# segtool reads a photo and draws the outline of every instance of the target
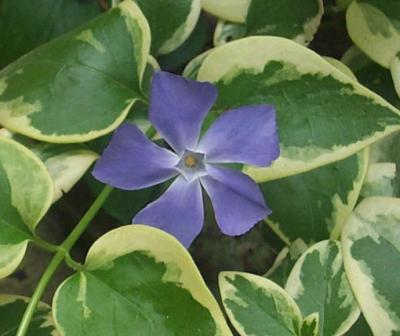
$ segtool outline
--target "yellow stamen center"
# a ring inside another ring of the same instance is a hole
[[[198,163],[198,159],[195,156],[191,155],[187,155],[185,158],[184,162],[186,166],[190,168],[194,168]]]

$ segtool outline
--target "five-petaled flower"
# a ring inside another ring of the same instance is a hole
[[[274,107],[267,105],[255,105],[242,107],[225,112],[216,120],[199,140],[203,120],[217,99],[217,88],[210,83],[193,81],[164,72],[158,72],[153,76],[149,114],[149,118],[158,132],[174,151],[160,147],[153,143],[134,125],[125,123],[116,130],[110,143],[95,166],[93,174],[98,180],[124,190],[134,190],[149,187],[163,182],[174,177],[175,179],[163,195],[140,211],[133,219],[133,223],[145,224],[160,228],[170,233],[188,247],[201,231],[204,219],[202,188],[207,192],[212,202],[217,223],[223,233],[232,236],[242,235],[249,230],[259,221],[271,213],[267,207],[258,186],[251,178],[239,171],[224,167],[225,163],[239,163],[257,166],[267,166],[280,155]]]

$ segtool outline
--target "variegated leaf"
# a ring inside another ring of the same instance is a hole
[[[50,176],[44,164],[29,150],[25,147],[11,139],[4,137],[0,137],[0,249],[0,278],[6,277],[14,271],[20,263],[25,253],[28,242],[32,237],[32,233],[39,222],[47,211],[51,204],[53,199],[54,187]]]
[[[319,336],[336,336],[343,335],[356,321],[360,312],[356,301],[352,292],[344,270],[340,243],[335,241],[322,241],[308,249],[299,259],[293,269],[289,277],[285,288],[289,294],[293,297],[299,306],[304,316],[315,313],[319,313]]]
[[[218,17],[228,21],[237,22],[245,22],[246,15],[250,4],[252,0],[201,0],[202,6],[204,10]]]
[[[272,266],[264,276],[265,277],[273,281],[284,288],[290,273],[296,262],[300,257],[307,249],[307,246],[302,239],[296,239],[289,247],[285,246],[277,256]]]
[[[370,164],[366,177],[364,181],[360,195],[364,198],[376,196],[380,196],[395,197],[397,192],[395,189],[394,181],[396,178],[396,164],[393,162],[376,162]]]
[[[374,336],[372,333],[372,332],[363,315],[364,314],[360,314],[360,316],[358,320],[357,321],[345,335],[348,336]]]
[[[366,199],[361,202],[346,222],[342,235],[342,242],[345,268],[353,291],[360,305],[362,311],[374,335],[385,336],[391,336],[400,335],[400,300],[399,289],[400,243],[400,198],[372,197]]]
[[[219,20],[217,24],[214,32],[213,41],[214,46],[219,46],[246,36],[246,25],[242,23],[234,23],[226,21]]]
[[[6,295],[0,294],[0,336],[15,336],[21,320],[29,301],[29,298],[13,295]],[[32,319],[27,335],[32,336],[57,336],[60,334],[56,331],[51,313],[51,308],[47,305],[43,303],[40,303]]]
[[[58,329],[64,336],[89,336],[93,335],[122,336],[136,334],[143,336],[164,335],[216,335],[227,336],[231,334],[217,303],[203,281],[200,274],[187,251],[171,236],[162,231],[147,226],[129,225],[110,231],[95,242],[89,251],[83,270],[64,281],[56,292],[53,303],[55,320]]]
[[[101,13],[101,8],[99,2],[95,0],[80,1],[76,0],[59,0],[55,3],[54,0],[42,0],[38,1],[26,0],[1,0],[0,5],[0,69],[40,45],[92,19]]]
[[[400,171],[400,157],[397,149],[400,144],[400,136],[398,132],[377,142],[371,146],[370,164],[368,170],[361,193],[362,197],[382,196],[395,197],[400,195],[400,175],[396,173]],[[390,72],[372,61],[356,47],[352,47],[344,55],[343,60],[354,72],[361,83],[377,93],[386,99],[395,106],[400,107],[400,99],[395,92]]]
[[[53,202],[57,201],[77,183],[98,157],[98,154],[88,149],[82,145],[66,145],[44,144],[40,144],[33,147],[32,149],[44,163],[52,178],[54,183],[54,195]]]
[[[138,4],[149,23],[151,31],[151,41],[152,45],[151,50],[153,55],[164,54],[171,52],[181,45],[189,36],[195,27],[200,14],[201,6],[201,0],[182,0],[178,1],[174,0],[133,0]]]
[[[347,11],[346,19],[349,34],[355,44],[373,60],[385,68],[390,68],[397,55],[400,51],[400,2],[396,0],[354,0],[351,4]]]
[[[301,327],[301,333],[300,331],[301,336],[318,336],[319,334],[319,314],[317,313],[312,313],[303,320]]]
[[[100,136],[110,132],[124,120],[133,104],[141,95],[141,82],[146,65],[150,45],[150,31],[146,20],[137,5],[131,1],[123,1],[121,5],[98,17],[89,23],[46,44],[39,47],[5,68],[0,73],[0,123],[9,129],[33,138],[49,142],[64,143],[83,142]]]
[[[333,66],[339,70],[343,73],[347,75],[352,79],[356,81],[358,81],[357,77],[355,75],[351,69],[344,63],[343,62],[332,57],[326,57],[325,55],[324,59]]]
[[[304,172],[345,158],[385,136],[399,129],[400,122],[399,111],[380,97],[354,81],[332,66],[312,51],[293,42],[279,37],[252,37],[236,41],[217,48],[208,55],[201,66],[198,75],[199,80],[207,80],[216,84],[219,90],[219,98],[213,110],[214,118],[228,109],[249,104],[271,104],[276,107],[278,126],[281,142],[281,156],[271,167],[263,168],[245,167],[244,171],[259,182],[271,180]]]
[[[196,80],[198,73],[199,70],[202,64],[206,58],[213,49],[211,49],[204,52],[193,59],[187,64],[183,72],[183,76],[190,79]]]
[[[356,46],[352,46],[343,56],[342,60],[352,71],[356,76],[360,83],[381,96],[393,105],[398,108],[400,107],[400,99],[395,90],[394,91],[393,80],[389,70],[382,67],[373,61],[367,56]]]
[[[279,1],[271,0],[252,0],[249,6],[243,14],[246,18],[244,23],[235,23],[220,21],[215,32],[214,39],[214,44],[217,46],[229,42],[229,40],[240,38],[244,36],[265,35],[279,36],[291,39],[303,45],[308,45],[311,41],[319,26],[324,10],[322,0],[283,0]]]
[[[233,325],[241,336],[299,336],[302,319],[301,314],[298,307],[291,297],[279,286],[273,282],[265,278],[253,274],[238,272],[221,272],[219,278],[220,291],[225,309]]]
[[[340,235],[341,230],[345,220],[350,214],[356,204],[368,167],[368,148],[347,159],[330,164],[308,172],[261,184],[260,187],[268,204],[274,211],[265,221],[278,236],[288,245],[299,238],[310,244],[329,238],[337,239]]]

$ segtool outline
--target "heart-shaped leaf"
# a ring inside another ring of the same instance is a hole
[[[0,335],[5,336],[15,336],[25,310],[29,302],[29,298],[13,295],[0,295]],[[28,330],[28,336],[57,336],[60,334],[56,331],[51,313],[51,308],[47,305],[43,303],[40,303],[33,317]]]
[[[121,5],[98,17],[89,23],[50,42],[41,46],[8,66],[0,72],[0,123],[9,129],[36,139],[51,142],[64,143],[81,142],[95,138],[110,132],[124,120],[134,102],[141,96],[141,81],[146,66],[150,44],[150,32],[147,22],[137,5],[131,1],[124,1]]]
[[[221,272],[219,278],[219,282],[221,295],[225,309],[233,325],[241,336],[297,336],[299,335],[302,318],[298,307],[291,297],[279,286],[273,282],[265,278],[253,274],[238,272]]]
[[[120,336],[136,334],[143,336],[164,335],[231,335],[217,303],[207,288],[189,254],[173,237],[160,230],[140,225],[129,225],[110,231],[94,243],[89,251],[83,270],[69,278],[58,288],[53,301],[55,319],[58,328],[67,336],[87,336],[96,335]]]
[[[289,40],[277,37],[250,37],[233,42],[217,48],[207,56],[198,73],[198,79],[215,83],[219,90],[219,98],[213,110],[215,116],[231,108],[253,104],[271,104],[276,107],[278,127],[281,143],[281,156],[271,167],[265,168],[245,167],[244,171],[260,182],[279,178],[304,172],[329,163],[341,160],[400,128],[400,112],[380,97],[354,81],[332,66],[315,53]]]
[[[400,334],[400,298],[399,294],[400,250],[400,198],[372,197],[362,201],[348,219],[342,232],[342,241],[345,269],[355,295],[362,311],[374,335],[389,336]]]
[[[314,245],[305,252],[296,263],[289,277],[285,288],[289,294],[293,297],[299,306],[304,316],[307,316],[314,313],[318,313],[319,317],[319,336],[337,336],[342,335],[354,324],[358,317],[360,312],[356,301],[352,292],[344,270],[341,248],[339,242],[326,240]]]
[[[47,211],[51,204],[53,199],[54,187],[51,178],[44,165],[30,150],[11,139],[0,137],[0,252],[0,278],[6,277],[14,271],[21,261],[25,253],[28,242],[32,237],[32,233],[40,220]]]

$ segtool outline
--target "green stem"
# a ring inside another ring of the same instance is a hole
[[[86,229],[92,220],[101,208],[113,189],[109,186],[106,186],[74,229],[66,239],[59,247],[55,255],[43,274],[35,290],[25,311],[18,329],[16,336],[26,336],[30,324],[39,302],[52,277],[62,262],[69,253],[70,250]]]
[[[54,253],[58,252],[59,248],[59,246],[52,244],[44,240],[37,236],[35,236],[32,240],[32,242],[43,249],[48,251],[52,253]]]

